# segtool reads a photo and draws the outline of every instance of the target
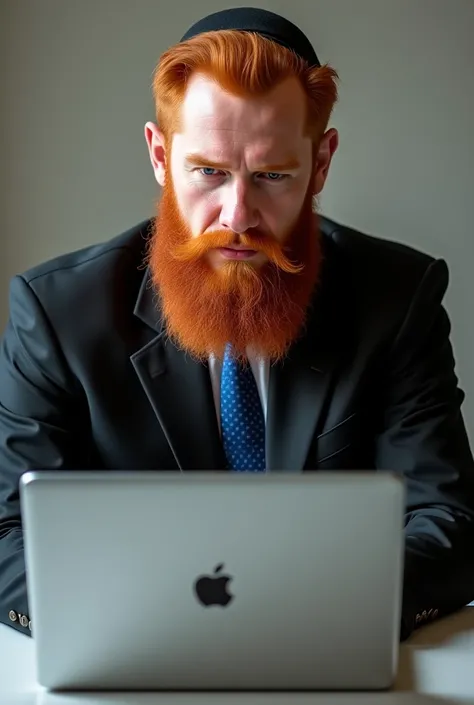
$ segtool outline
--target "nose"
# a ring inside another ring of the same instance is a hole
[[[257,210],[252,202],[252,196],[250,192],[250,186],[244,183],[237,181],[231,184],[225,189],[223,199],[219,221],[222,226],[231,230],[236,233],[245,233],[247,230],[255,228],[259,225],[259,216]]]

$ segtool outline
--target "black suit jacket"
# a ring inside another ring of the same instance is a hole
[[[286,361],[270,369],[267,428],[267,461],[270,472],[329,471],[368,469],[396,471],[404,476],[407,484],[405,577],[402,639],[418,624],[457,609],[474,599],[474,466],[460,409],[464,394],[458,389],[449,337],[450,325],[442,302],[448,282],[447,264],[407,247],[365,235],[322,218],[324,266],[303,337],[294,344]],[[0,620],[27,633],[29,624],[18,487],[20,475],[30,469],[132,469],[221,470],[225,465],[207,365],[195,363],[167,340],[157,303],[143,259],[150,222],[146,221],[110,242],[60,257],[11,280],[10,317],[0,348]]]

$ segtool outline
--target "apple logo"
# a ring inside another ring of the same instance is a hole
[[[234,596],[228,592],[228,585],[232,578],[231,576],[222,573],[224,566],[223,562],[214,569],[213,575],[204,575],[199,577],[194,584],[194,591],[200,603],[206,607],[213,606],[227,607],[234,598]]]

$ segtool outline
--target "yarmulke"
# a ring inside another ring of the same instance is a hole
[[[310,67],[320,67],[320,63],[314,49],[305,34],[294,24],[285,18],[268,10],[248,7],[233,8],[213,13],[196,22],[182,37],[181,42],[203,33],[211,31],[228,30],[235,30],[255,32],[291,50],[308,62]]]

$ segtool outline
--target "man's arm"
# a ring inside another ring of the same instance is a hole
[[[406,541],[402,639],[428,620],[443,616],[464,606],[474,599],[474,464],[461,412],[461,406],[464,396],[458,386],[450,337],[450,323],[442,302],[448,283],[448,271],[444,261],[437,261],[430,265],[417,291],[390,353],[388,362],[383,424],[377,443],[376,467],[401,472],[406,479],[407,501],[405,528]]]
[[[67,366],[54,333],[42,307],[33,291],[22,277],[12,279],[10,290],[10,318],[0,346],[0,621],[28,634],[30,625],[25,576],[25,569],[19,495],[19,477],[28,470],[73,468],[80,465],[83,445],[78,439],[81,411],[81,397],[77,390],[77,384]]]

